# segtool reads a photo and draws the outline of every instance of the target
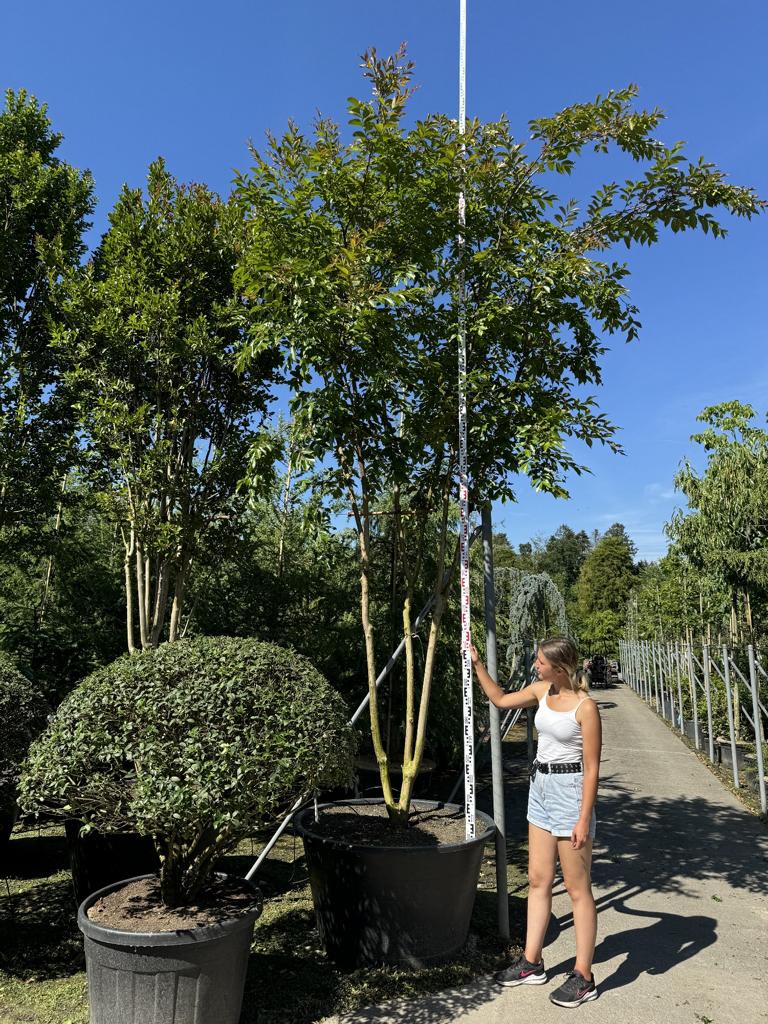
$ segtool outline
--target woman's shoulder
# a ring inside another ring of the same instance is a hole
[[[539,704],[541,703],[548,692],[550,688],[550,684],[548,682],[539,680],[531,684],[531,688],[536,695]]]
[[[591,695],[585,695],[580,701],[576,707],[576,717],[579,724],[584,720],[585,716],[599,715],[599,711],[597,703]]]

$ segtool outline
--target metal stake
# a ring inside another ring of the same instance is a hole
[[[496,857],[497,918],[499,935],[504,939],[510,938],[506,837],[502,742],[500,728],[500,709],[489,701],[493,799],[493,814],[496,827],[495,843]],[[487,670],[493,680],[497,679],[496,621],[493,562],[492,516],[490,505],[482,509],[484,589],[484,609],[485,613]]]

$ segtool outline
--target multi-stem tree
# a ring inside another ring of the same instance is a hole
[[[228,540],[236,536],[245,501],[236,493],[269,399],[273,360],[269,354],[253,361],[243,374],[236,369],[235,356],[242,339],[242,309],[231,279],[241,246],[242,223],[234,208],[201,185],[180,186],[158,160],[150,167],[146,192],[124,188],[110,217],[110,226],[89,265],[68,280],[64,322],[57,332],[57,349],[66,363],[65,381],[81,425],[87,475],[106,513],[119,529],[123,538],[128,650],[152,647],[179,634],[189,572],[194,560],[219,557]],[[269,445],[255,448],[268,456]]]
[[[266,352],[280,350],[293,388],[292,412],[323,463],[328,491],[346,499],[356,524],[361,576],[361,613],[368,668],[372,736],[390,819],[399,826],[407,820],[413,784],[423,754],[435,651],[459,549],[449,513],[457,488],[457,283],[463,271],[467,300],[470,484],[473,507],[495,498],[514,498],[517,474],[555,495],[565,495],[564,475],[584,469],[566,446],[569,437],[619,447],[585,387],[599,383],[603,334],[637,335],[636,311],[627,299],[627,266],[598,256],[617,242],[653,243],[661,226],[722,232],[711,207],[749,216],[760,207],[752,190],[729,185],[719,171],[702,161],[689,165],[678,146],[666,147],[652,137],[663,115],[634,109],[632,87],[532,123],[532,151],[513,135],[508,121],[470,122],[462,141],[453,118],[432,114],[408,127],[405,120],[412,68],[401,53],[383,60],[372,51],[364,56],[365,74],[374,89],[371,99],[349,101],[349,139],[334,122],[320,118],[310,138],[292,124],[281,139],[270,138],[267,154],[254,153],[254,167],[236,188],[251,232],[238,277],[252,306],[253,324],[241,361],[245,367]],[[371,560],[372,523],[386,513],[400,536],[398,553],[405,582],[401,596],[406,668],[403,782],[398,798],[393,793],[379,719],[370,596],[374,573],[388,571]],[[569,173],[583,148],[605,152],[611,145],[645,166],[637,178],[600,187],[583,208],[552,193],[553,175]],[[414,614],[419,601],[432,600],[420,680],[414,656]],[[467,198],[467,223],[462,245],[456,238],[456,202],[461,187]],[[422,572],[428,560],[434,568],[430,580]]]

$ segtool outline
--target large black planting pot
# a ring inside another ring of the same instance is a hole
[[[104,833],[94,830],[81,834],[83,822],[77,819],[68,819],[64,821],[76,906],[80,905],[88,896],[116,882],[136,876],[157,872],[159,868],[159,860],[151,838],[133,833]]]
[[[296,816],[295,828],[303,838],[319,932],[329,958],[343,967],[402,965],[419,967],[449,959],[465,945],[474,904],[484,844],[494,836],[496,826],[490,817],[478,811],[475,839],[452,844],[414,847],[397,846],[381,847],[357,845],[313,833],[314,810],[311,806]],[[413,801],[413,809],[424,810],[446,806],[460,815],[461,807],[428,801]],[[383,804],[382,800],[349,800],[342,805]]]
[[[81,905],[78,912],[78,925],[84,936],[90,1010],[90,1024],[239,1024],[248,958],[255,921],[261,913],[260,904],[245,914],[214,925],[169,932],[137,933],[114,930],[96,924],[87,918],[88,908],[102,896],[136,879],[125,879],[90,895]]]
[[[17,808],[15,804],[11,806],[0,809],[0,865],[4,863],[8,849],[10,838],[17,815]]]

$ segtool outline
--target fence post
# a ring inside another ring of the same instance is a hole
[[[734,784],[736,788],[740,788],[737,759],[737,752],[734,728],[734,718],[731,694],[730,667],[730,660],[727,646],[723,645],[722,652],[724,663],[724,679],[725,683],[729,728]]]
[[[687,658],[691,695],[693,724],[694,726],[694,742],[697,750],[701,750],[697,701],[698,701],[696,680],[692,649],[690,642],[687,646]]]
[[[704,684],[707,712],[708,741],[710,761],[715,763],[714,746],[713,723],[711,696],[711,673],[709,645],[703,645],[702,652],[702,661],[704,677]]]
[[[749,644],[748,648],[750,683],[752,697],[757,764],[759,793],[762,811],[764,815],[768,810],[766,792],[762,745],[762,725],[758,686],[758,681],[753,644]]]
[[[657,713],[660,713],[661,707],[659,689],[660,691],[660,670],[659,672],[660,658],[658,648],[660,648],[658,644],[652,643],[653,656],[654,674],[655,697],[656,709]]]

